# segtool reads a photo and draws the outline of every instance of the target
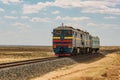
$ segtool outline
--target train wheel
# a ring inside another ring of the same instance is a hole
[[[84,54],[84,48],[81,48],[81,54]]]
[[[93,53],[93,49],[90,48],[90,54],[92,54]]]
[[[98,49],[95,49],[95,53],[98,53]]]
[[[92,49],[90,47],[89,52],[89,54],[92,54]]]
[[[74,54],[72,55],[76,55],[77,53],[77,48],[74,48],[72,53]]]
[[[87,51],[86,48],[84,48],[83,52],[85,55]]]

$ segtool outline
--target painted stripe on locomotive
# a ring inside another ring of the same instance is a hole
[[[53,39],[60,39],[60,37],[53,37]]]
[[[64,39],[72,39],[81,40],[81,38],[70,37],[66,37],[65,35]],[[53,37],[53,39],[60,39],[60,37]]]
[[[71,39],[67,40],[63,39],[65,40],[56,39],[58,40],[54,39],[56,40],[53,40],[53,44],[55,42],[72,42],[72,40]]]

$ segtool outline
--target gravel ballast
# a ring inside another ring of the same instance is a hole
[[[13,67],[9,68],[1,69],[0,72],[0,80],[29,80],[31,78],[43,75],[44,74],[59,68],[63,67],[67,65],[75,64],[77,62],[75,61],[70,58],[58,58],[60,59],[49,61],[40,62],[36,63],[30,64],[18,66]]]

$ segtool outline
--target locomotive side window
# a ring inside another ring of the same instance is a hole
[[[81,33],[81,38],[83,38],[82,34]]]
[[[77,37],[77,32],[75,32],[75,37]]]

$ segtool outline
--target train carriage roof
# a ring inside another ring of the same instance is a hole
[[[59,26],[56,28],[53,29],[56,30],[71,30],[75,32],[79,32],[79,33],[91,35],[87,32],[79,29],[76,29],[70,26]]]

